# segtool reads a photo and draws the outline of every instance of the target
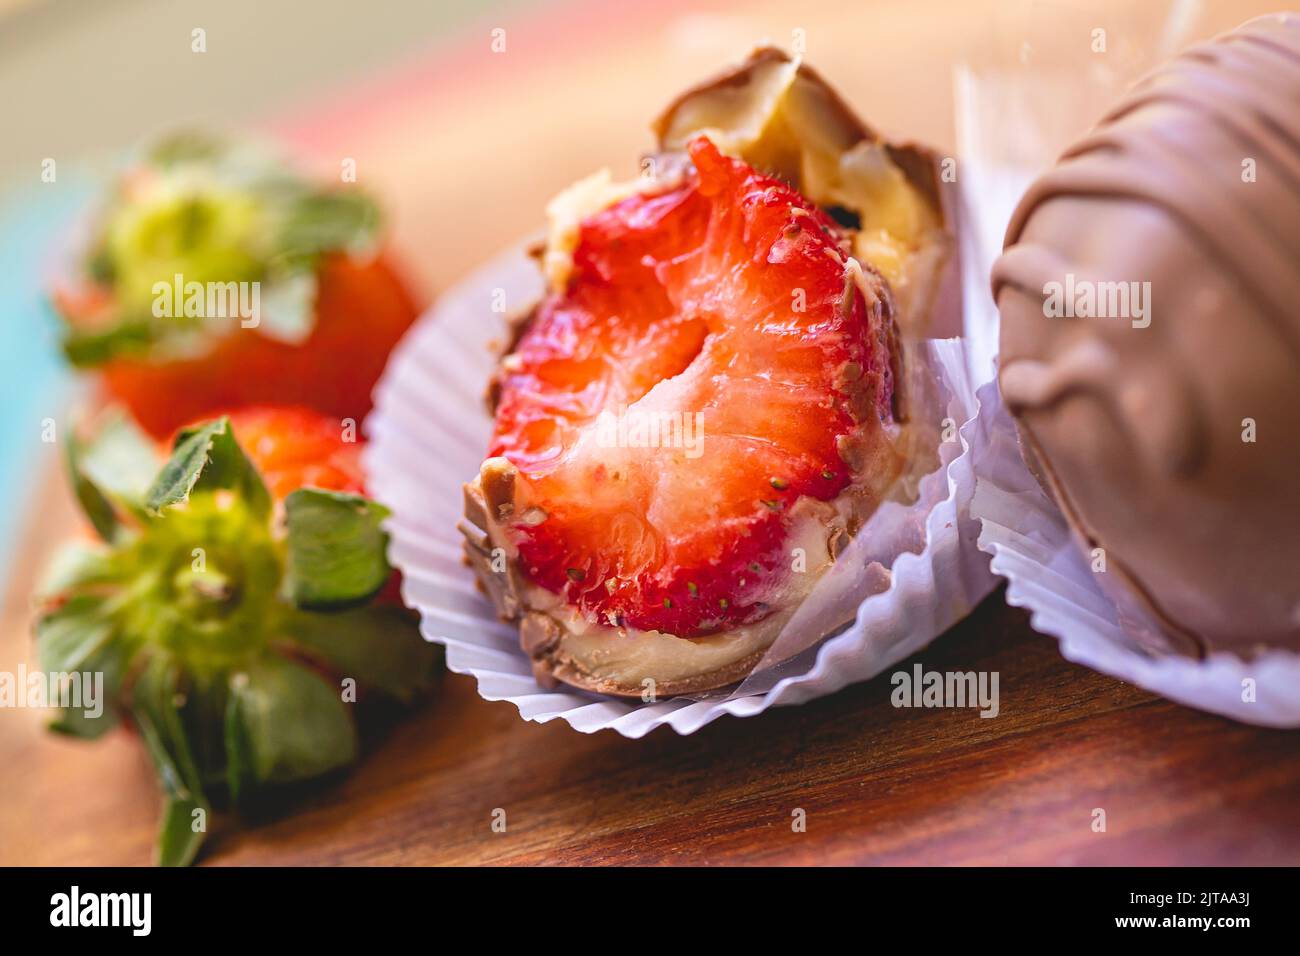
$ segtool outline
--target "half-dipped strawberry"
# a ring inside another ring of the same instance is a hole
[[[653,632],[694,639],[752,626],[789,609],[792,574],[801,574],[796,553],[812,521],[822,536],[851,534],[901,466],[892,442],[895,351],[890,295],[881,279],[848,257],[836,224],[789,186],[719,152],[706,137],[689,143],[690,168],[675,184],[620,200],[582,220],[566,285],[543,300],[498,375],[495,432],[489,460],[471,497],[481,493],[494,542],[513,554],[524,590],[550,592],[585,625],[631,635]],[[564,618],[553,600],[545,615]]]

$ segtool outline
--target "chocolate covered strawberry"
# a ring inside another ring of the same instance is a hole
[[[302,179],[278,161],[250,147],[185,135],[162,143],[123,176],[96,220],[83,257],[53,291],[53,301],[65,324],[64,350],[74,365],[98,370],[106,387],[153,435],[163,437],[196,417],[249,404],[297,404],[358,421],[370,410],[370,394],[391,350],[418,312],[409,293],[378,250],[379,208],[359,189],[321,187]]]
[[[147,746],[166,796],[158,856],[164,864],[188,864],[203,841],[213,800],[238,805],[251,792],[324,774],[353,763],[359,750],[352,704],[371,695],[409,702],[432,674],[432,652],[403,608],[375,599],[392,577],[380,523],[388,511],[365,496],[357,449],[335,421],[302,409],[261,408],[196,424],[180,431],[165,462],[148,439],[122,416],[112,417],[89,442],[72,441],[68,460],[77,496],[101,540],[69,548],[50,570],[37,627],[37,654],[45,672],[102,674],[109,703],[99,714],[66,707],[54,727],[75,736],[96,738],[127,715]]]
[[[896,448],[895,369],[898,363],[890,293],[882,278],[852,258],[838,224],[787,184],[722,153],[702,135],[689,142],[684,171],[665,184],[637,191],[580,219],[565,280],[535,310],[495,379],[495,437],[479,478],[467,488],[470,521],[484,536],[469,535],[469,557],[506,616],[521,617],[521,638],[541,674],[606,692],[641,693],[643,679],[668,694],[728,682],[751,667],[809,588],[872,509],[903,464]]]

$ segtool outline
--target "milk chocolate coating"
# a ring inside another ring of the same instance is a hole
[[[993,277],[993,293],[1002,315],[999,383],[1004,401],[1018,421],[1026,461],[1063,510],[1086,548],[1104,548],[1107,568],[1098,581],[1124,603],[1135,598],[1162,622],[1159,649],[1194,653],[1225,649],[1247,656],[1266,646],[1300,647],[1300,16],[1285,14],[1257,19],[1181,55],[1137,83],[1118,106],[1028,191],[1013,216]],[[1066,283],[1070,274],[1076,283],[1150,283],[1145,317],[1048,317],[1049,283]]]

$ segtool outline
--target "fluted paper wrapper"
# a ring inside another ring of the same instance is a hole
[[[609,729],[637,738],[665,723],[685,735],[723,715],[750,716],[775,705],[801,703],[871,677],[920,649],[965,615],[994,587],[985,556],[974,546],[977,527],[968,516],[975,478],[964,427],[974,423],[977,382],[970,376],[967,342],[955,339],[912,343],[909,356],[923,412],[948,439],[938,441],[935,468],[921,478],[914,501],[883,503],[791,618],[760,665],[738,686],[704,695],[674,697],[651,702],[607,697],[567,687],[546,690],[538,686],[514,625],[501,622],[461,558],[461,485],[478,473],[492,428],[481,398],[496,361],[491,346],[507,337],[505,317],[490,306],[501,301],[516,307],[535,301],[543,290],[537,266],[519,249],[496,260],[444,295],[399,345],[378,388],[375,409],[367,422],[367,464],[373,494],[392,509],[390,560],[402,572],[405,603],[420,611],[422,635],[445,646],[448,669],[475,677],[484,699],[510,701],[530,721],[562,719],[581,732]]]
[[[976,451],[977,490],[971,511],[981,525],[978,545],[991,556],[993,571],[1007,579],[1007,602],[1029,610],[1034,628],[1058,639],[1063,657],[1178,702],[1248,723],[1277,727],[1300,727],[1300,655],[1282,650],[1269,651],[1250,660],[1219,652],[1200,660],[1177,655],[1149,653],[1138,640],[1144,631],[1158,630],[1159,624],[1134,603],[1119,603],[1099,585],[1100,572],[1093,572],[1063,515],[1024,466],[1019,451],[1014,423],[999,401],[994,384],[981,389],[981,412],[970,432]]]
[[[1300,727],[1300,655],[1277,649],[1247,660],[1222,652],[1200,659],[1150,652],[1143,633],[1158,632],[1160,625],[1144,608],[1093,570],[1062,513],[1024,466],[1013,421],[1000,403],[995,383],[981,387],[979,418],[967,429],[978,486],[970,511],[980,525],[978,546],[991,556],[991,569],[1007,580],[1007,602],[1029,610],[1034,628],[1057,639],[1063,657],[1183,704],[1253,724],[1277,727]],[[1098,116],[1132,79],[1181,47],[1189,5],[1175,2],[1162,12],[1156,5],[1142,13],[1161,26],[1111,32],[1130,41],[1125,61],[1093,57],[1075,41],[1078,36],[1049,16],[1023,34],[1026,52],[1016,63],[973,64],[957,69],[955,88],[963,189],[968,226],[964,256],[986,277],[982,288],[966,287],[967,326],[981,346],[977,367],[986,370],[996,354],[998,317],[986,278],[1002,247],[1004,228],[1019,196],[1079,130],[1062,130],[1062,117]],[[1150,38],[1146,45],[1134,45],[1137,37]]]

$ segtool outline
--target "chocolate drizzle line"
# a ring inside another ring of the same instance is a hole
[[[1093,197],[1134,200],[1158,207],[1188,227],[1213,258],[1224,263],[1245,293],[1256,299],[1294,353],[1300,358],[1300,325],[1294,320],[1294,304],[1300,300],[1300,270],[1296,269],[1296,249],[1267,225],[1279,218],[1274,211],[1254,208],[1267,200],[1266,190],[1252,190],[1247,202],[1234,202],[1189,151],[1195,144],[1170,142],[1149,133],[1116,129],[1114,124],[1145,106],[1163,104],[1196,114],[1242,141],[1256,156],[1289,158],[1275,165],[1285,172],[1294,200],[1300,208],[1299,171],[1293,154],[1300,139],[1300,105],[1296,101],[1296,85],[1244,62],[1232,45],[1254,38],[1270,51],[1285,51],[1283,72],[1294,74],[1300,59],[1300,22],[1288,18],[1263,21],[1251,27],[1270,36],[1247,33],[1219,39],[1190,51],[1138,83],[1129,96],[1101,122],[1095,132],[1064,154],[1060,165],[1038,181],[1023,198],[1010,222],[1003,248],[1015,245],[1031,215],[1043,202],[1060,197]],[[1008,284],[1029,295],[1038,295],[1051,276],[1043,276],[1024,259],[1003,258],[994,266],[993,298]],[[1225,107],[1212,106],[1211,87],[1219,98],[1226,93],[1247,120],[1233,123]],[[1274,33],[1286,42],[1272,40]]]

